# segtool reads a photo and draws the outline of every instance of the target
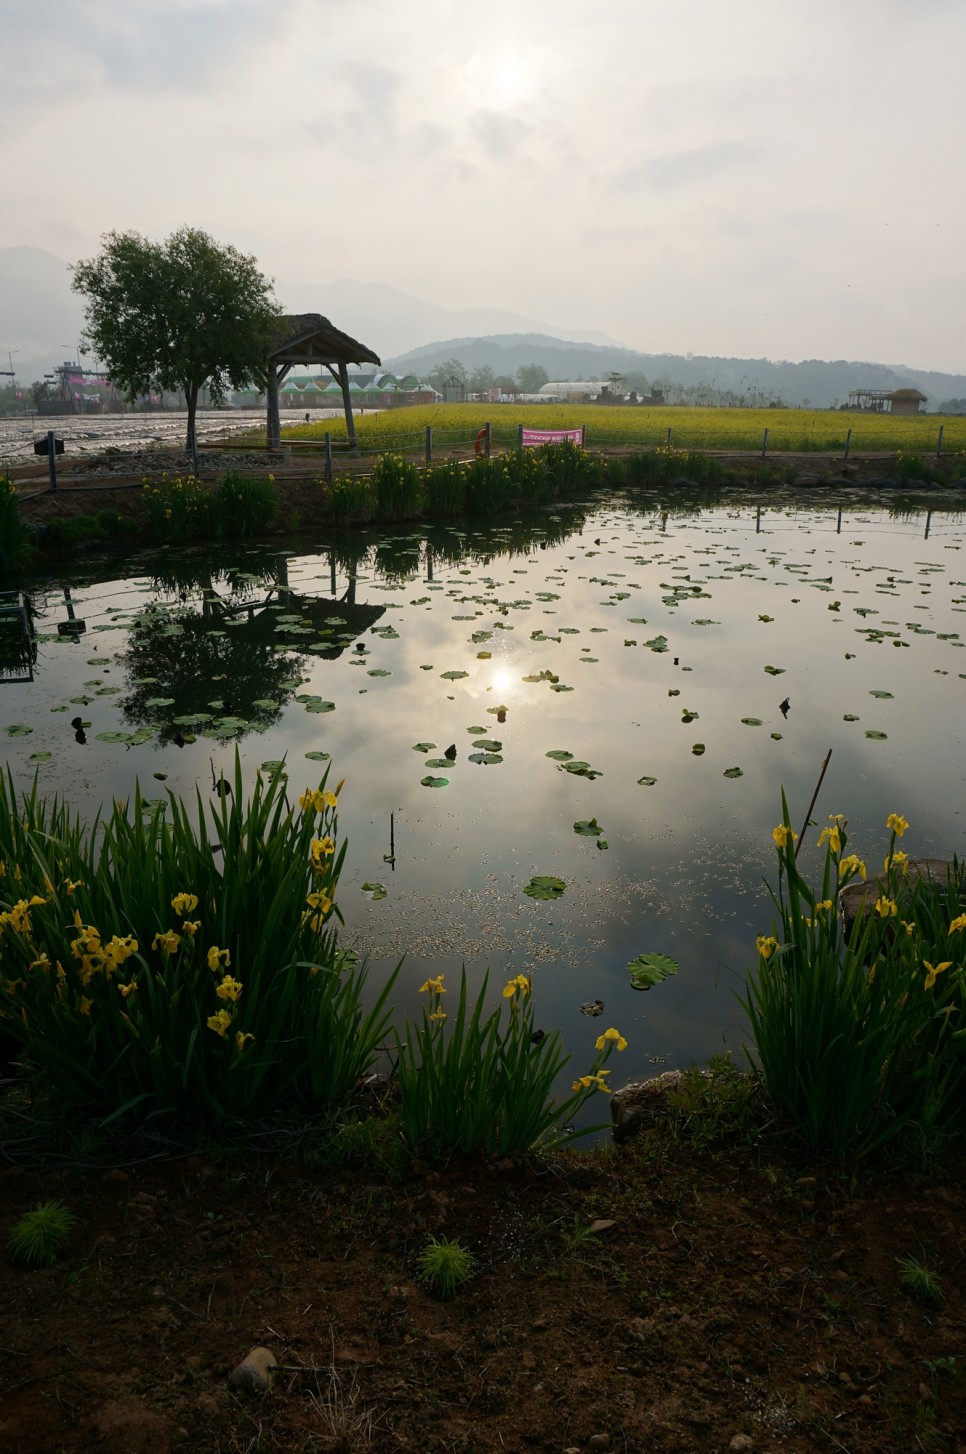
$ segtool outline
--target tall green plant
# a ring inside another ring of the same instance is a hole
[[[371,1064],[387,1026],[391,980],[368,1013],[363,1007],[366,970],[339,950],[331,921],[339,917],[334,898],[346,848],[337,848],[337,791],[310,789],[290,808],[281,774],[258,780],[247,800],[237,753],[232,790],[206,806],[199,793],[192,809],[171,793],[166,804],[147,804],[137,787],[130,805],[115,802],[105,822],[85,826],[64,804],[39,798],[36,785],[18,802],[11,776],[0,782],[0,1022],[18,1044],[21,1060],[62,1102],[94,1108],[106,1117],[171,1113],[214,1124],[295,1101],[304,1105],[344,1102]]]
[[[21,517],[16,489],[11,478],[6,475],[0,475],[0,583],[10,580],[26,564],[30,551],[30,537]]]
[[[754,1062],[766,1095],[795,1125],[811,1147],[838,1154],[865,1154],[913,1122],[926,1134],[962,1123],[962,1090],[966,1080],[966,1033],[961,1010],[966,981],[966,914],[961,913],[961,880],[956,873],[940,888],[910,870],[909,856],[895,845],[909,827],[902,815],[890,814],[887,823],[891,833],[882,871],[870,885],[847,938],[838,911],[839,890],[854,880],[866,880],[866,865],[855,853],[848,853],[845,820],[836,814],[819,836],[825,854],[820,891],[812,888],[798,867],[786,798],[782,795],[782,821],[772,832],[778,855],[778,887],[770,890],[777,917],[772,934],[757,936],[758,966],[749,976],[744,1003],[755,1040]]]
[[[552,1096],[553,1083],[570,1058],[564,1051],[559,1030],[543,1036],[534,1033],[530,980],[522,974],[509,981],[503,991],[509,1015],[505,1024],[502,1006],[484,1018],[487,977],[474,1004],[469,1004],[465,968],[453,1017],[443,1008],[444,974],[426,981],[419,991],[428,997],[419,1025],[406,1024],[405,1039],[397,1043],[402,1122],[410,1152],[443,1161],[454,1155],[520,1154],[555,1137],[595,1091],[608,1092],[606,1062],[614,1048],[623,1050],[628,1042],[614,1029],[598,1037],[596,1058],[589,1073],[574,1080],[571,1095],[558,1103]]]
[[[411,519],[420,513],[422,502],[422,491],[420,474],[415,464],[395,454],[388,453],[380,456],[374,464],[372,480],[375,491],[379,519],[389,521]]]

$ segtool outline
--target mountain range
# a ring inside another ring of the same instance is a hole
[[[830,407],[845,402],[850,390],[914,387],[926,395],[932,408],[945,401],[966,398],[966,376],[870,362],[814,359],[796,362],[643,352],[629,348],[603,334],[567,328],[496,308],[450,310],[385,284],[344,279],[327,283],[275,284],[275,293],[287,312],[321,312],[340,328],[373,349],[394,372],[426,375],[437,365],[455,357],[470,371],[485,364],[497,375],[514,375],[522,364],[541,364],[552,380],[603,379],[613,372],[628,377],[639,389],[661,387],[672,398],[676,387],[690,397],[713,390],[715,398],[776,400],[792,406]],[[27,383],[75,355],[83,326],[83,302],[70,288],[69,263],[46,250],[32,247],[0,247],[0,368],[9,352],[18,379]]]

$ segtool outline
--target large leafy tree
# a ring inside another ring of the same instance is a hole
[[[544,385],[549,382],[549,376],[546,369],[542,365],[531,363],[521,365],[517,371],[516,378],[522,392],[530,394],[537,394]]]
[[[130,231],[106,233],[99,256],[75,264],[71,287],[86,298],[86,336],[94,353],[103,360],[114,384],[132,401],[153,386],[183,391],[188,411],[187,447],[195,449],[195,419],[200,389],[206,385],[215,404],[223,402],[227,389],[263,382],[266,356],[281,312],[254,258],[216,241],[199,229],[184,227],[159,244]]]

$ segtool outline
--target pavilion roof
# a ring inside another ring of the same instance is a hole
[[[278,320],[277,342],[268,353],[269,361],[275,364],[356,364],[369,363],[381,366],[380,357],[365,345],[335,327],[328,318],[316,313],[285,315]]]

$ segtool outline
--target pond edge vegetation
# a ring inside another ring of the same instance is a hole
[[[284,768],[260,774],[248,795],[237,756],[233,778],[216,803],[143,800],[140,791],[86,826],[63,800],[16,792],[11,773],[0,781],[0,1050],[13,1078],[7,1092],[105,1126],[232,1139],[259,1123],[313,1124],[336,1142],[398,1166],[523,1157],[566,1144],[585,1102],[611,1094],[609,1060],[629,1043],[617,1027],[606,1027],[562,1101],[552,1091],[569,1058],[558,1030],[535,1030],[533,981],[522,973],[508,980],[496,1009],[486,1015],[487,981],[471,1000],[464,971],[456,991],[439,975],[422,984],[423,1005],[416,1023],[395,1023],[392,999],[401,964],[367,1006],[365,963],[338,945],[337,887],[347,845],[338,846],[338,793],[323,779],[290,804]],[[942,885],[916,874],[898,843],[909,825],[900,814],[889,814],[886,860],[848,934],[838,913],[841,888],[866,880],[866,864],[847,849],[846,820],[834,814],[819,836],[824,855],[820,889],[801,874],[784,794],[782,822],[772,832],[778,861],[772,933],[758,935],[744,1002],[752,1034],[747,1075],[722,1062],[679,1081],[714,1120],[716,1104],[757,1108],[758,1127],[778,1127],[811,1154],[855,1164],[896,1143],[928,1155],[962,1135],[966,1045],[962,1008],[966,977],[966,916],[959,865]],[[388,1078],[375,1073],[389,1059]]]

